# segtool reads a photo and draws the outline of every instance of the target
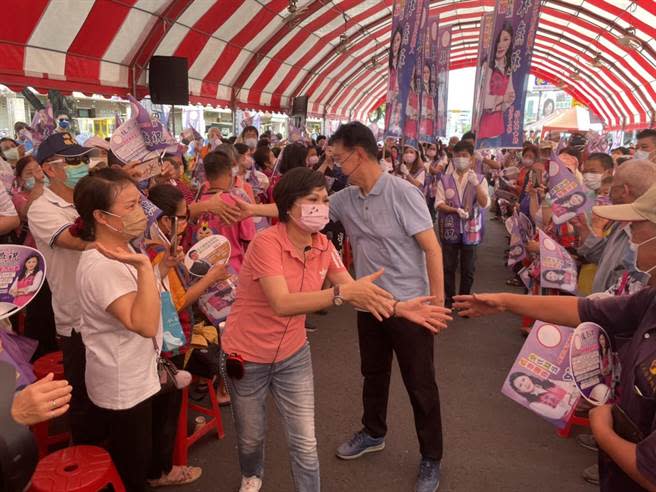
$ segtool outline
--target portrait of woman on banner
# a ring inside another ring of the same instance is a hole
[[[420,129],[420,135],[429,137],[433,135],[433,124],[435,116],[435,110],[434,99],[435,95],[431,65],[429,62],[425,62],[422,71],[422,85],[421,106]]]
[[[483,148],[495,148],[501,146],[501,137],[505,132],[504,112],[514,105],[516,96],[512,81],[512,68],[511,59],[513,40],[513,28],[511,22],[506,22],[497,36],[491,52],[492,57],[486,64],[483,69],[482,88],[483,86],[482,107],[478,131],[479,146]]]
[[[401,113],[401,105],[399,99],[399,72],[398,67],[402,42],[402,38],[401,25],[393,33],[389,59],[389,84],[387,98],[386,128],[389,133],[400,135],[401,131],[400,125]]]
[[[405,107],[405,119],[403,136],[407,139],[417,140],[417,136],[419,112],[419,103],[418,80],[417,73],[418,69],[418,65],[415,63],[408,93],[408,95]]]

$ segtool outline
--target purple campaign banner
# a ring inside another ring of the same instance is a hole
[[[39,251],[30,247],[18,245],[0,245],[0,319],[10,316],[26,306],[35,296],[41,288],[45,279],[46,267],[45,259]]]
[[[542,288],[551,288],[561,290],[572,293],[576,292],[577,282],[577,271],[576,264],[570,255],[564,247],[557,243],[541,230],[539,230],[540,256],[540,282]]]
[[[403,138],[410,141],[416,141],[418,128],[419,99],[418,86],[419,77],[416,70],[420,60],[420,31],[426,28],[429,0],[408,0],[394,3],[389,63],[388,89],[386,103],[385,130],[384,134],[385,138]]]
[[[477,137],[476,148],[521,148],[523,144],[523,127],[524,111],[531,60],[541,2],[534,0],[497,0],[495,13],[494,34],[488,50],[486,60],[482,60],[481,97],[477,100],[478,108],[478,120],[473,122]]]
[[[0,361],[9,363],[17,371],[15,389],[18,390],[32,383],[36,380],[30,361],[36,350],[38,341],[25,337],[0,329]]]
[[[534,230],[532,222],[525,214],[514,212],[512,216],[507,219],[505,224],[507,229],[510,234],[510,241],[507,265],[510,267],[523,260],[527,257],[526,243],[534,237]]]
[[[475,80],[474,100],[472,114],[472,124],[476,125],[480,118],[480,114],[478,102],[482,96],[482,86],[481,81],[484,66],[487,60],[487,55],[492,39],[495,18],[494,11],[486,14],[482,15],[480,25],[476,71]]]
[[[428,19],[427,26],[421,36],[421,75],[420,98],[420,109],[418,141],[424,143],[430,143],[434,142],[434,126],[437,115],[436,110],[438,102],[437,82],[438,32],[438,25],[439,21],[438,17],[434,16]]]
[[[552,201],[552,219],[555,224],[560,225],[570,220],[579,214],[583,214],[591,210],[593,204],[585,191],[575,178],[575,177],[556,155],[552,155],[552,159],[549,164],[549,174],[548,183],[549,195]]]
[[[437,100],[434,127],[434,136],[436,140],[439,137],[446,137],[446,129],[448,102],[448,89],[449,77],[450,55],[452,36],[452,25],[447,26],[440,26],[438,31],[437,74]]]
[[[570,365],[573,378],[577,387],[584,398],[594,405],[604,405],[611,396],[611,389],[613,377],[613,359],[610,339],[606,332],[597,324],[590,322],[583,322],[575,329],[572,342],[570,356]]]
[[[502,387],[502,393],[516,402],[534,412],[560,429],[565,427],[576,407],[580,395],[573,381],[569,367],[570,343],[574,330],[568,327],[536,321],[529,334]]]

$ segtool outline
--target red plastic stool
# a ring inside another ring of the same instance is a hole
[[[573,414],[572,415],[566,424],[566,426],[562,429],[557,430],[557,435],[563,438],[567,438],[570,436],[571,430],[574,425],[589,427],[589,419],[585,417],[580,417]]]
[[[101,448],[90,446],[76,446],[55,452],[40,461],[37,466],[31,482],[30,492],[96,492],[111,484],[115,492],[125,492],[125,488],[108,452]]]
[[[217,434],[217,439],[223,439],[225,435],[221,415],[212,379],[200,378],[200,380],[207,383],[211,406],[208,408],[204,406],[193,403],[189,401],[189,386],[183,389],[181,409],[179,417],[173,459],[173,464],[181,466],[186,466],[188,462],[188,449],[201,438],[215,429]],[[193,410],[207,416],[211,417],[207,422],[195,430],[191,435],[187,436],[188,416],[189,409]]]
[[[32,367],[37,379],[41,379],[51,372],[54,374],[54,379],[59,380],[64,379],[63,354],[60,351],[47,354],[36,360]],[[51,445],[66,443],[70,442],[70,433],[64,432],[50,436],[49,433],[49,422],[47,421],[31,426],[36,439],[40,458],[46,456]]]
[[[36,377],[38,379],[45,377],[48,373],[53,372],[55,380],[64,379],[63,353],[60,351],[47,354],[41,357],[34,362],[32,367]]]

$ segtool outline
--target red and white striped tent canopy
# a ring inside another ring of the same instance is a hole
[[[151,55],[174,55],[188,58],[190,96],[193,103],[278,111],[288,111],[292,97],[308,94],[312,116],[359,120],[383,101],[387,83],[387,56],[393,0],[193,0],[3,0],[4,21],[0,36],[0,82],[14,89],[29,87],[110,95],[147,95],[147,66]],[[656,109],[656,2],[652,0],[543,0],[531,72],[562,87],[597,114],[610,129],[632,129],[652,126]],[[454,42],[451,58],[451,69],[475,65],[481,15],[494,9],[494,0],[432,0],[430,14],[439,14],[441,22],[454,25]],[[296,4],[296,13],[290,13],[289,5]]]

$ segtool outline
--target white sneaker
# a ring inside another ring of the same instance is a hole
[[[250,477],[242,477],[241,485],[239,491],[240,492],[258,492],[262,485],[262,480],[256,476]]]

